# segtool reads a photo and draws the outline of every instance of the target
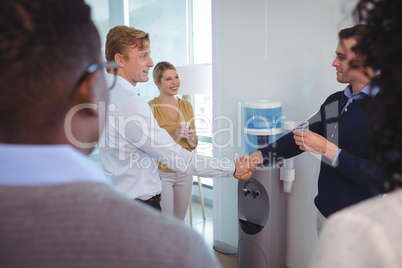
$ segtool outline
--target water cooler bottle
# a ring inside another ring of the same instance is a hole
[[[244,131],[245,153],[248,154],[273,142],[282,136],[282,103],[278,101],[258,100],[260,101],[246,102],[244,105],[244,118],[245,126]]]
[[[282,163],[273,163],[269,166],[262,166],[257,168],[250,179],[246,181],[239,180],[238,185],[238,205],[239,227],[238,260],[238,267],[241,268],[278,268],[285,267],[286,257],[286,231],[287,197],[283,187],[283,183],[280,179],[280,167]],[[259,101],[245,103],[245,143],[246,153],[250,153],[273,142],[282,135],[281,114],[281,102]]]

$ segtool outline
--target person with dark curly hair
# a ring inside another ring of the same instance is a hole
[[[333,215],[329,220],[323,231],[313,263],[311,267],[362,267],[402,267],[402,232],[400,227],[402,223],[402,164],[402,33],[402,0],[360,0],[354,11],[354,16],[360,21],[371,26],[373,30],[362,36],[355,49],[365,49],[367,54],[364,64],[373,68],[374,72],[379,74],[372,82],[380,87],[375,107],[376,113],[371,114],[374,118],[374,134],[370,144],[372,157],[375,166],[382,168],[386,174],[384,190],[388,192],[383,198],[369,200]]]
[[[172,218],[156,212],[140,202],[133,202],[116,192],[112,183],[97,166],[86,155],[92,151],[105,123],[104,108],[109,102],[109,90],[105,77],[99,35],[91,19],[89,6],[82,0],[0,0],[0,267],[39,267],[43,268],[92,267],[220,267],[200,235]],[[117,64],[110,72],[110,76],[117,73]]]

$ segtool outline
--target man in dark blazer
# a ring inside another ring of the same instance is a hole
[[[255,152],[250,155],[255,164],[272,162],[271,156],[278,158],[282,157],[286,159],[297,155],[305,151],[322,155],[318,184],[318,193],[314,201],[318,210],[317,223],[318,232],[328,216],[337,211],[366,199],[379,195],[379,190],[383,184],[384,178],[382,172],[376,169],[372,169],[368,167],[369,155],[368,145],[370,137],[371,120],[365,108],[369,107],[378,90],[370,85],[371,78],[369,69],[359,64],[365,56],[363,50],[355,51],[354,49],[359,37],[370,28],[365,25],[357,25],[353,27],[344,29],[339,32],[339,41],[336,51],[336,57],[331,66],[336,67],[337,82],[349,84],[346,88],[329,96],[321,106],[318,112],[309,119],[309,133],[295,130],[270,145]]]

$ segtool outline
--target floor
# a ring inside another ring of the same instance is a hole
[[[215,255],[223,268],[233,268],[237,267],[237,255],[230,255],[219,252],[213,249],[213,211],[211,206],[205,204],[205,215],[206,219],[204,222],[202,214],[201,206],[199,202],[194,202],[193,200],[192,207],[192,228],[203,236],[208,247]],[[185,224],[190,225],[190,221],[189,212],[188,212],[185,218]]]

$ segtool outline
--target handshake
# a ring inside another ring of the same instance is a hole
[[[256,151],[251,154],[236,158],[234,161],[236,166],[236,170],[233,176],[237,179],[247,180],[251,177],[252,173],[258,165],[262,163],[263,159],[262,155],[260,151]]]

